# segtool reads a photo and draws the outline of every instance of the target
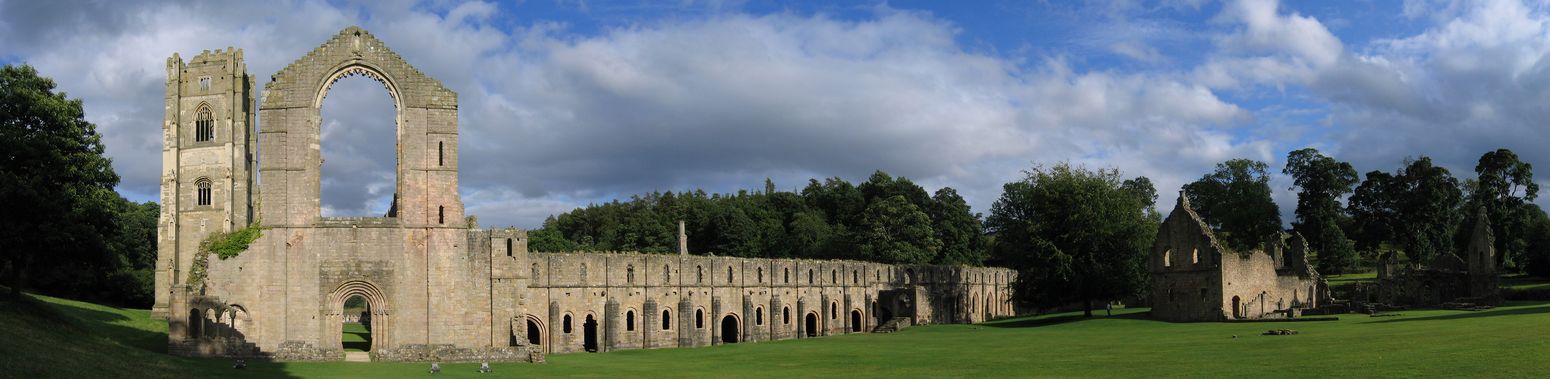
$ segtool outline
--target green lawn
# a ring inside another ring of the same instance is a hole
[[[368,351],[370,346],[370,333],[362,324],[356,323],[345,323],[343,326],[343,333],[342,340],[344,351]]]
[[[1371,271],[1369,272],[1351,273],[1345,274],[1329,275],[1325,277],[1329,286],[1337,286],[1362,282],[1367,282],[1376,281],[1376,271]]]
[[[1355,314],[1341,315],[1341,321],[1277,323],[1167,323],[1145,319],[1145,308],[1116,310],[1116,316],[1084,319],[1072,314],[1019,318],[978,325],[917,326],[894,334],[866,334],[688,349],[634,350],[595,354],[580,353],[549,356],[547,364],[493,364],[499,376],[580,377],[1127,377],[1185,376],[1198,377],[1297,376],[1302,377],[1447,377],[1470,376],[1534,377],[1550,370],[1550,303],[1516,303],[1482,312],[1430,310],[1403,311],[1403,316],[1374,318]],[[428,364],[299,363],[252,362],[247,370],[231,370],[229,360],[170,357],[161,353],[166,325],[148,319],[146,310],[128,310],[39,296],[45,305],[0,303],[0,376],[99,377],[106,373],[133,376],[200,377],[218,376],[365,377],[423,377]],[[444,364],[442,377],[478,377],[475,364]],[[1258,333],[1274,328],[1297,329],[1299,336],[1262,336]]]
[[[1500,285],[1504,288],[1520,290],[1545,289],[1550,288],[1550,279],[1536,277],[1520,274],[1512,274],[1510,275],[1505,275],[1500,278]]]

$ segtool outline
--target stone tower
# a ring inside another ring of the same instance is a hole
[[[252,132],[254,120],[254,79],[247,74],[242,50],[229,48],[225,50],[204,51],[186,63],[175,53],[167,61],[163,157],[160,198],[162,206],[158,224],[158,254],[156,266],[154,317],[166,318],[170,296],[173,286],[185,283],[200,244],[210,233],[228,231],[251,224],[255,217],[253,157],[255,141]]]

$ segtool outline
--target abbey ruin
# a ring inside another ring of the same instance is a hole
[[[537,361],[547,353],[695,346],[869,332],[917,324],[975,322],[1014,314],[1009,287],[1016,272],[995,268],[890,265],[864,262],[732,258],[681,254],[597,253],[529,253],[525,232],[514,229],[481,230],[465,213],[458,188],[458,95],[413,67],[365,30],[350,26],[270,77],[259,96],[240,49],[205,51],[186,62],[176,54],[168,59],[159,235],[154,314],[169,321],[169,352],[179,355],[261,357],[283,360],[338,360],[344,357],[341,341],[344,302],[351,297],[364,298],[371,322],[370,357],[379,361]],[[336,80],[359,75],[379,81],[395,103],[397,141],[396,200],[386,217],[322,217],[320,211],[320,107]],[[221,260],[199,246],[212,233],[235,231],[254,223],[263,234],[239,255]]]
[[[1174,208],[1159,229],[1148,262],[1152,280],[1150,300],[1152,317],[1169,321],[1209,321],[1296,317],[1302,310],[1315,308],[1329,301],[1327,287],[1322,277],[1308,263],[1306,256],[1309,250],[1301,235],[1285,236],[1282,232],[1268,237],[1262,249],[1240,252],[1232,251],[1218,242],[1211,229],[1192,208],[1186,195],[1182,190]]]

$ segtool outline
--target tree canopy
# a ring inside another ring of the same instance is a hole
[[[609,250],[663,253],[676,251],[676,222],[684,220],[689,237],[688,246],[691,253],[749,257],[833,259],[853,259],[892,263],[981,265],[987,257],[982,219],[953,188],[941,188],[933,195],[908,179],[877,171],[858,186],[839,178],[813,179],[799,192],[778,191],[773,182],[767,180],[762,192],[740,191],[734,194],[708,194],[702,190],[687,192],[657,192],[603,204],[595,204],[548,218],[542,229],[533,231],[530,246],[534,251]]]
[[[156,215],[160,209],[153,203],[137,204],[126,201],[112,189],[120,180],[103,154],[104,148],[94,125],[86,120],[81,101],[56,91],[54,81],[40,76],[30,65],[0,67],[0,203],[6,204],[0,223],[0,269],[5,270],[5,283],[14,297],[24,290],[37,288],[51,294],[131,305],[149,306],[155,254]]]
[[[1328,274],[1338,274],[1355,266],[1357,258],[1353,244],[1346,236],[1342,226],[1349,223],[1339,198],[1351,193],[1358,180],[1357,173],[1350,163],[1335,160],[1311,147],[1290,152],[1283,173],[1292,177],[1294,185],[1291,189],[1297,191],[1298,204],[1295,211],[1296,219],[1292,225],[1294,230],[1303,236],[1317,255],[1318,271]]]
[[[1093,302],[1138,294],[1146,288],[1148,276],[1144,264],[1146,251],[1155,237],[1158,221],[1149,211],[1148,187],[1150,181],[1136,180],[1127,186],[1119,171],[1112,169],[1090,170],[1061,163],[1050,167],[1034,166],[1022,180],[1005,184],[1003,194],[993,205],[986,222],[988,230],[996,235],[991,251],[997,263],[1020,271],[1015,297],[1024,303],[1039,306],[1054,306],[1076,302],[1083,302],[1086,314],[1090,316]]]
[[[1233,159],[1216,165],[1215,170],[1196,181],[1185,185],[1184,189],[1197,211],[1224,243],[1233,249],[1242,250],[1253,249],[1267,236],[1282,230],[1279,209],[1272,199],[1268,173],[1268,165],[1262,162],[1245,159]]]

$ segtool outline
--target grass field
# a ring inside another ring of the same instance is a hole
[[[498,376],[593,377],[1202,377],[1296,376],[1303,377],[1448,377],[1469,376],[1534,377],[1550,372],[1550,303],[1515,303],[1480,312],[1429,310],[1404,311],[1402,316],[1374,318],[1350,313],[1333,322],[1232,323],[1167,323],[1145,319],[1145,309],[1118,309],[1115,316],[1084,319],[1072,313],[1019,318],[977,325],[922,326],[891,334],[862,334],[799,340],[739,344],[705,348],[551,355],[546,364],[494,364]],[[359,377],[381,378],[426,376],[426,364],[250,362],[248,370],[231,370],[229,360],[180,358],[164,355],[165,323],[148,319],[148,312],[38,296],[36,302],[0,302],[0,374],[6,377]],[[478,377],[475,364],[444,364],[442,377]],[[1261,331],[1274,328],[1297,329],[1299,336],[1260,336]]]

